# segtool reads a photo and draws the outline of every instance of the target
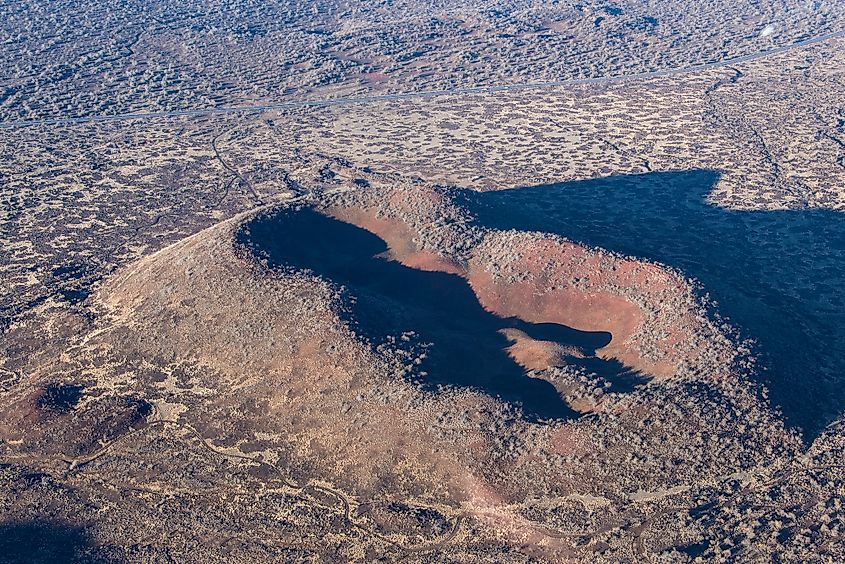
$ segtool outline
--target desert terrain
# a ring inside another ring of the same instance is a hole
[[[157,2],[0,4],[0,386],[0,562],[440,562],[837,562],[845,551],[844,300],[845,266],[845,7],[839,1],[727,4],[472,2]]]

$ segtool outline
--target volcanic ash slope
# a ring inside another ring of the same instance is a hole
[[[367,344],[348,327],[342,314],[349,296],[330,282],[308,273],[268,269],[235,242],[238,231],[252,219],[247,214],[222,223],[137,262],[105,283],[97,297],[103,309],[98,330],[88,338],[88,350],[134,363],[138,371],[101,376],[147,397],[159,415],[191,426],[217,448],[245,457],[301,483],[321,483],[348,501],[346,520],[404,543],[427,542],[419,521],[383,517],[398,507],[436,514],[459,529],[449,541],[455,556],[505,544],[546,557],[597,557],[589,547],[576,548],[567,537],[589,537],[609,559],[632,558],[631,543],[618,537],[636,533],[632,522],[654,509],[640,500],[677,495],[681,504],[694,504],[692,497],[732,472],[774,463],[796,445],[739,377],[732,383],[723,363],[712,378],[701,377],[701,366],[681,371],[677,350],[702,351],[701,343],[686,344],[678,337],[663,335],[671,354],[619,346],[612,353],[664,371],[659,377],[624,393],[609,391],[600,378],[555,365],[530,374],[551,381],[566,399],[591,416],[559,421],[529,422],[517,408],[479,391],[458,387],[425,388],[409,379],[420,350],[391,341]],[[647,300],[690,288],[668,285],[683,279],[654,265],[639,265],[540,234],[483,232],[456,254],[437,241],[411,236],[400,253],[393,240],[394,259],[435,269],[447,263],[468,279],[486,309],[504,315],[525,315],[531,321],[578,322],[575,309],[557,306],[574,295],[599,296],[630,311],[626,343],[633,343],[651,319],[654,325],[679,319],[704,323],[693,308],[672,313]],[[387,218],[412,236],[443,203],[443,194],[419,192],[429,204],[377,211],[366,203],[374,192],[365,191],[325,207],[337,216],[356,217]],[[603,291],[586,286],[575,266],[619,274],[602,280]],[[525,305],[519,297],[544,290],[519,286],[534,283],[558,288],[538,303]],[[190,379],[156,377],[182,365],[193,366]],[[651,268],[648,279],[666,282],[650,294],[636,283]],[[400,201],[372,182],[381,202]],[[676,532],[659,541],[668,547],[686,533]],[[598,324],[603,318],[581,315],[581,325]],[[538,249],[543,257],[558,256],[558,268],[538,259]],[[741,439],[734,430],[740,420],[746,430]],[[574,277],[582,286],[562,288]]]

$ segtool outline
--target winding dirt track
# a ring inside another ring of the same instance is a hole
[[[371,537],[375,537],[407,554],[428,552],[438,550],[453,540],[460,531],[464,517],[460,515],[456,516],[449,531],[440,538],[432,542],[408,546],[377,532],[353,519],[351,505],[345,494],[339,490],[312,482],[299,484],[286,477],[283,470],[274,464],[262,461],[261,463],[273,468],[281,478],[276,479],[285,486],[309,498],[308,491],[318,492],[338,500],[345,520],[349,525]],[[56,459],[35,456],[5,457],[6,459],[24,462],[41,462],[60,461],[68,465],[66,474],[76,471],[107,454],[117,445],[132,437],[146,432],[152,429],[170,426],[186,431],[196,439],[208,451],[218,456],[255,463],[256,459],[249,456],[225,451],[214,446],[209,439],[204,438],[196,428],[189,424],[173,420],[159,419],[150,422],[105,444],[98,450],[83,458],[73,458],[66,456],[61,456]],[[314,500],[315,505],[330,511],[336,511],[337,507],[326,505]],[[132,486],[124,485],[121,489],[151,492]]]
[[[460,532],[465,516],[460,514],[456,516],[449,531],[441,537],[431,542],[407,546],[355,521],[352,515],[351,505],[345,494],[339,490],[312,482],[298,483],[285,477],[285,471],[274,464],[261,461],[276,471],[283,486],[307,497],[309,490],[337,499],[342,509],[344,519],[351,527],[394,547],[408,556],[417,553],[433,552],[449,544]],[[97,451],[83,458],[74,458],[63,456],[57,458],[41,457],[29,455],[4,457],[7,461],[34,462],[49,462],[60,461],[68,465],[66,474],[77,471],[108,453],[118,444],[152,429],[170,426],[188,432],[207,450],[217,456],[257,463],[256,459],[250,456],[225,451],[214,446],[210,440],[205,438],[192,425],[172,420],[159,419],[150,422],[107,443]],[[537,530],[548,537],[562,539],[583,539],[588,544],[597,536],[616,530],[628,530],[632,532],[632,549],[634,554],[641,558],[646,557],[647,551],[643,539],[644,534],[655,521],[664,516],[691,510],[688,505],[670,505],[647,517],[637,516],[607,524],[592,531],[572,532],[557,531],[537,523]],[[747,495],[785,482],[796,475],[824,470],[845,468],[845,464],[825,464],[780,469],[770,478],[742,488],[722,501],[700,506],[699,515],[710,513],[733,504]],[[339,507],[325,504],[315,500],[313,504],[329,511],[337,511]],[[129,485],[118,486],[122,489],[156,493]],[[715,484],[727,483],[728,479]]]

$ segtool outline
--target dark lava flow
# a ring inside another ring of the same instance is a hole
[[[504,328],[518,329],[536,339],[577,346],[589,354],[610,342],[611,334],[604,332],[583,332],[558,324],[533,324],[514,318],[502,318],[487,311],[482,307],[465,279],[453,274],[417,270],[380,256],[388,248],[380,238],[363,229],[321,214],[309,208],[285,209],[253,219],[238,233],[239,242],[268,259],[269,265],[308,269],[336,283],[344,285],[354,299],[351,314],[354,330],[373,343],[383,342],[388,335],[397,336],[406,331],[416,332],[423,341],[433,343],[420,368],[428,373],[419,380],[427,388],[440,384],[468,386],[522,405],[526,417],[531,420],[568,418],[576,416],[549,382],[528,376],[504,351],[511,343],[498,331]],[[616,362],[590,357],[588,367],[611,379],[621,380],[627,369]]]
[[[482,193],[465,191],[460,199],[476,216],[479,224],[500,229],[534,230],[558,234],[587,244],[671,265],[698,279],[718,303],[718,311],[758,343],[762,379],[771,392],[772,402],[781,407],[788,423],[802,428],[810,439],[845,410],[845,213],[827,210],[735,211],[711,205],[705,199],[720,176],[715,171],[693,170],[605,178]]]

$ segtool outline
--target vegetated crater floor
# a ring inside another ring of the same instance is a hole
[[[845,406],[841,374],[845,373],[845,302],[841,290],[845,284],[845,220],[839,211],[812,209],[765,211],[741,211],[726,209],[710,204],[706,197],[719,178],[715,171],[695,170],[622,176],[482,193],[466,191],[462,201],[482,225],[503,229],[534,230],[557,234],[587,244],[670,265],[699,280],[716,302],[718,312],[741,330],[744,336],[756,340],[761,374],[775,404],[781,407],[788,422],[803,429],[810,439],[840,414]]]
[[[270,266],[309,270],[345,287],[352,297],[348,317],[357,333],[377,345],[388,338],[412,335],[430,345],[415,375],[428,388],[444,385],[469,386],[520,404],[530,418],[568,418],[575,415],[548,381],[525,376],[525,368],[548,368],[558,360],[582,366],[617,384],[631,380],[634,371],[616,360],[598,357],[595,352],[611,343],[611,333],[599,331],[582,331],[557,323],[536,323],[520,318],[518,310],[513,316],[505,317],[485,309],[460,271],[442,272],[405,265],[389,257],[386,242],[366,230],[307,208],[285,208],[250,221],[247,229],[240,231],[240,242],[267,260]]]

